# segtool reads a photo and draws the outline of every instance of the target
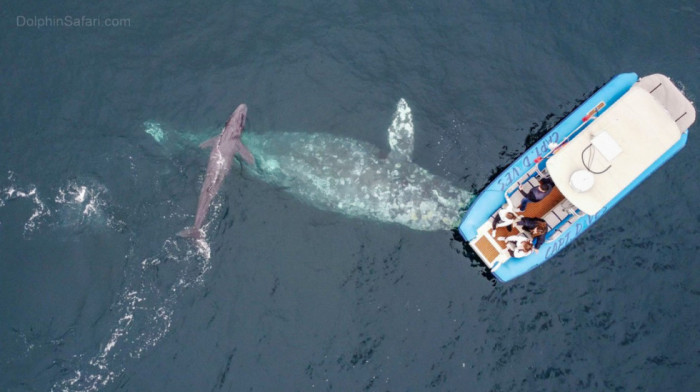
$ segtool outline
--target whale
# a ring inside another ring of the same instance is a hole
[[[387,132],[389,151],[384,151],[370,143],[326,133],[286,132],[247,132],[242,139],[256,158],[256,167],[248,166],[249,172],[263,181],[277,186],[319,209],[372,220],[399,224],[415,230],[427,231],[448,230],[454,229],[459,223],[461,214],[473,197],[471,193],[453,186],[449,181],[432,173],[412,161],[414,146],[414,128],[412,111],[404,98],[399,101]]]
[[[232,114],[220,134],[207,140],[200,144],[201,149],[211,148],[205,177],[199,197],[194,225],[179,232],[178,235],[182,237],[198,239],[203,237],[202,228],[212,200],[218,192],[225,178],[231,167],[236,154],[250,165],[255,165],[255,160],[252,154],[241,141],[241,135],[246,123],[247,109],[246,104],[240,104]]]
[[[456,187],[450,182],[413,162],[414,138],[413,112],[404,98],[399,100],[387,131],[388,150],[363,141],[327,133],[247,130],[240,138],[255,159],[244,160],[243,173],[291,194],[299,200],[318,209],[341,214],[345,216],[401,225],[414,230],[425,231],[451,230],[458,226],[461,216],[473,198],[473,193]],[[185,149],[205,137],[200,133],[167,131],[156,121],[146,121],[145,132],[167,149]],[[204,216],[199,213],[210,200],[201,201],[201,197],[195,227],[200,227]],[[202,197],[209,198],[209,193],[203,193]]]

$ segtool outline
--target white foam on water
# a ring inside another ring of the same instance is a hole
[[[83,355],[73,357],[73,370],[52,386],[51,391],[77,391],[82,392],[97,391],[109,384],[124,373],[126,360],[137,360],[154,347],[171,331],[176,306],[184,290],[194,286],[201,287],[205,282],[207,272],[211,269],[210,259],[211,249],[206,239],[200,239],[194,242],[174,236],[164,241],[158,256],[146,257],[135,263],[126,272],[125,285],[117,303],[113,305],[111,313],[119,315],[115,325],[97,353],[85,362]],[[223,208],[221,202],[214,202],[211,209],[211,219],[204,227],[205,232],[213,222],[217,222]],[[158,272],[165,270],[175,271],[175,277],[169,282],[162,282]],[[127,258],[135,259],[132,249]]]
[[[72,180],[64,186],[58,189],[54,202],[59,205],[63,205],[63,225],[68,226],[100,221],[108,222],[110,219],[105,217],[105,211],[107,204],[103,197],[107,194],[107,189],[103,186],[99,184],[88,184]]]
[[[184,289],[204,283],[204,275],[209,269],[209,260],[202,257],[197,247],[181,252],[177,255],[171,252],[177,249],[176,240],[167,239],[163,246],[167,253],[162,257],[153,257],[144,259],[138,263],[143,275],[132,277],[138,282],[133,282],[125,288],[114,308],[115,312],[119,315],[114,327],[98,353],[85,362],[82,355],[74,358],[74,368],[69,376],[55,383],[51,391],[98,391],[124,373],[127,360],[137,360],[154,347],[170,332],[177,303]],[[173,284],[167,290],[159,289],[156,282],[150,280],[154,269],[173,263],[179,264],[179,270]]]
[[[6,207],[9,201],[21,199],[26,199],[32,202],[34,206],[32,213],[24,224],[24,229],[23,234],[26,236],[37,230],[46,219],[52,212],[40,197],[36,186],[32,184],[26,185],[18,185],[16,181],[16,176],[12,171],[8,171],[8,175],[7,179],[10,184],[0,187],[0,207]]]
[[[75,355],[66,362],[59,377],[50,390],[55,391],[100,391],[122,374],[129,360],[136,360],[158,344],[171,330],[176,307],[184,289],[205,284],[206,275],[210,268],[211,248],[205,238],[194,241],[173,237],[165,240],[158,255],[137,259],[135,247],[137,233],[130,233],[132,246],[125,255],[128,265],[125,271],[124,285],[116,302],[111,306],[109,314],[114,315],[113,326],[96,353]],[[0,208],[13,208],[14,203],[26,200],[33,204],[32,212],[23,225],[25,237],[41,228],[107,227],[121,232],[126,229],[127,224],[109,214],[108,189],[92,179],[70,179],[57,189],[40,190],[36,185],[20,182],[14,172],[9,171],[5,180],[0,180]],[[223,208],[219,198],[212,203],[209,221],[203,229],[207,231],[213,222],[218,222]],[[24,332],[18,331],[20,338],[24,340],[25,356],[36,347],[56,342],[29,341]],[[172,273],[172,281],[162,282],[158,274],[159,269],[166,269]],[[172,213],[162,219],[182,218],[181,214]],[[55,196],[46,198],[47,193]]]
[[[24,199],[31,201],[34,207],[23,226],[23,235],[27,237],[45,225],[52,227],[108,227],[119,231],[125,224],[108,213],[109,205],[106,199],[108,192],[106,187],[90,179],[80,180],[68,180],[65,185],[55,190],[41,190],[31,183],[23,184],[18,181],[14,173],[9,171],[6,184],[0,183],[0,208],[9,207],[11,203]],[[54,198],[44,198],[45,193],[55,193]]]

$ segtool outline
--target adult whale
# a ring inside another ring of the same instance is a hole
[[[241,104],[235,110],[226,124],[220,135],[214,137],[200,144],[200,148],[211,148],[205,179],[199,197],[194,225],[178,233],[180,237],[201,238],[202,234],[201,228],[208,212],[211,202],[221,186],[226,175],[229,171],[235,154],[239,154],[249,165],[256,165],[252,153],[241,143],[241,135],[246,122],[247,108],[246,104]]]
[[[348,215],[401,224],[413,229],[429,231],[454,229],[459,223],[461,209],[465,208],[472,198],[472,193],[456,188],[448,181],[431,173],[412,162],[414,139],[414,128],[411,110],[405,100],[401,98],[388,131],[390,153],[384,154],[374,145],[356,140],[322,133],[281,132],[259,133],[247,132],[243,137],[245,144],[255,156],[257,164],[250,172],[266,182],[280,186],[292,194],[318,208]]]

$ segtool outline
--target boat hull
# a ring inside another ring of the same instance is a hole
[[[478,235],[477,231],[505,202],[505,191],[520,179],[522,175],[537,165],[537,158],[548,154],[550,143],[559,143],[578,128],[584,123],[584,118],[602,102],[606,103],[597,113],[601,114],[630,89],[639,77],[634,73],[625,73],[615,77],[585,101],[493,180],[474,200],[465,214],[459,228],[459,232],[466,241],[474,241]],[[584,215],[554,240],[543,244],[537,252],[520,259],[513,258],[492,272],[499,281],[506,282],[524,274],[550,259],[572,242],[631,191],[685,146],[688,132],[684,132],[677,142],[595,215]]]

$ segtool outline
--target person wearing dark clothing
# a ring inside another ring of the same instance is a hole
[[[535,250],[538,250],[545,241],[546,234],[548,230],[547,223],[542,219],[538,218],[534,218],[524,217],[516,224],[521,226],[523,230],[531,234],[533,238],[532,243]]]
[[[537,202],[543,199],[551,192],[554,187],[554,184],[550,178],[542,178],[540,182],[539,186],[532,188],[529,192],[525,193],[520,187],[519,191],[524,197],[519,207],[519,211],[524,211],[526,207],[529,202]]]
[[[491,236],[495,236],[497,228],[503,227],[507,227],[508,231],[511,231],[513,227],[513,224],[517,222],[520,218],[520,217],[516,212],[510,199],[506,197],[507,206],[499,210],[493,220],[492,225]]]

